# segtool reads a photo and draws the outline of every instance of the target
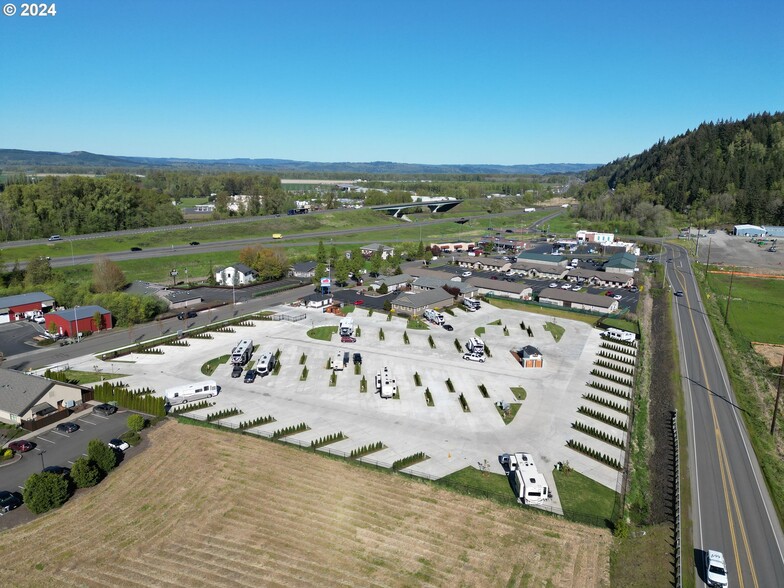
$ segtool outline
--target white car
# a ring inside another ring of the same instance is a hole
[[[483,363],[485,362],[485,356],[482,354],[469,353],[465,353],[463,356],[464,361],[465,360],[472,361]]]
[[[714,550],[708,550],[706,557],[706,578],[708,586],[726,588],[728,585],[728,576],[725,561],[722,553]]]
[[[619,301],[622,299],[622,296],[618,294],[617,294],[613,296],[613,299]]]
[[[571,285],[567,283],[561,286],[561,289],[565,290],[569,290],[571,289]]]
[[[465,271],[460,275],[463,277],[470,277],[472,274],[472,272],[470,271]]]
[[[550,283],[549,286],[551,288],[556,288],[558,287],[557,283]]]
[[[116,450],[124,452],[131,446],[126,442],[120,439],[111,439],[108,443],[109,447]]]
[[[576,285],[571,288],[573,290],[571,291],[577,292],[581,290],[581,287],[578,285]]]

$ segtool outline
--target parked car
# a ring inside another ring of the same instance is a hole
[[[706,554],[706,562],[705,566],[706,572],[706,579],[708,586],[726,588],[728,585],[728,576],[725,561],[722,553],[718,551],[708,550]]]
[[[196,246],[200,244],[198,241],[193,241],[188,244],[191,246]]]
[[[356,365],[361,365],[362,363],[362,358],[361,353],[354,353],[353,356],[353,363]]]
[[[231,375],[232,378],[238,378],[242,375],[243,371],[243,369],[241,365],[234,365]]]
[[[70,474],[70,468],[54,465],[56,466],[51,466],[45,467],[42,471],[42,473],[51,473],[59,476],[64,477]]]
[[[622,297],[620,294],[617,294],[613,296],[613,298],[614,300],[619,301],[623,298]]]
[[[355,338],[351,336],[342,336],[341,338],[341,342],[344,343],[352,343],[356,342],[356,338]]]
[[[0,491],[0,512],[6,513],[20,506],[22,502],[17,496],[8,491]]]
[[[614,296],[614,292],[611,290],[607,290],[609,291],[605,292],[605,296],[610,296],[610,297]]]
[[[639,291],[638,287],[636,286],[631,286],[629,289],[630,292],[635,293]]]
[[[484,363],[485,361],[485,356],[482,354],[470,353],[466,353],[461,357],[465,360]]]
[[[108,445],[109,447],[115,450],[124,452],[131,447],[127,442],[117,438],[109,440]]]
[[[684,295],[683,291],[677,291],[673,294],[677,297],[683,297]]]
[[[550,283],[548,287],[551,288],[557,288],[558,286],[558,284],[556,283]]]
[[[183,320],[191,318],[196,318],[198,315],[198,313],[194,311],[190,311],[186,312],[180,312],[177,316],[179,320]]]
[[[565,290],[569,290],[571,289],[571,285],[568,283],[566,283],[561,286],[561,289]]]
[[[60,423],[53,429],[57,432],[62,433],[71,433],[77,431],[80,427],[75,423],[69,422],[67,423]]]
[[[250,369],[245,373],[244,382],[247,383],[253,383],[255,380],[257,375],[257,371],[254,369]]]
[[[27,440],[18,440],[10,442],[10,443],[6,446],[16,452],[23,453],[31,450],[35,447],[34,443]]]
[[[109,416],[117,412],[117,407],[110,404],[105,403],[95,406],[92,411],[93,414],[98,414],[104,416]]]
[[[142,251],[142,248],[138,247],[131,247],[130,251],[135,252]]]
[[[453,331],[453,329],[452,325],[446,323],[441,326],[447,331]]]
[[[579,292],[581,289],[582,288],[578,285],[575,285],[570,289],[575,292]]]
[[[472,274],[472,272],[470,271],[465,271],[460,275],[463,277],[470,277]]]

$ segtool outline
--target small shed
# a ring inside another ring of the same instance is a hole
[[[518,358],[523,368],[539,368],[543,367],[543,359],[542,355],[538,349],[530,345],[526,345],[521,349],[517,351]]]

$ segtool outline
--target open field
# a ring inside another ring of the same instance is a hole
[[[609,586],[609,532],[462,495],[397,476],[369,470],[253,438],[167,422],[150,433],[148,449],[125,464],[100,485],[76,498],[59,510],[0,536],[0,549],[15,556],[6,558],[0,572],[0,583],[7,586],[198,586],[235,585],[242,586],[341,585],[384,586]]]
[[[775,344],[784,343],[784,280],[778,279],[750,278],[735,276],[732,280],[732,299],[730,306],[729,322],[732,329],[748,342],[757,342]],[[708,278],[710,287],[716,295],[723,311],[726,307],[731,275],[709,273]]]

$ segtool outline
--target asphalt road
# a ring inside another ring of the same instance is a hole
[[[685,296],[674,298],[674,318],[678,338],[688,426],[689,467],[692,489],[692,512],[697,584],[705,580],[704,558],[708,549],[721,550],[727,563],[730,587],[763,587],[784,586],[784,537],[727,376],[726,370],[703,306],[685,249],[665,244],[666,276],[674,291],[681,290]]]

